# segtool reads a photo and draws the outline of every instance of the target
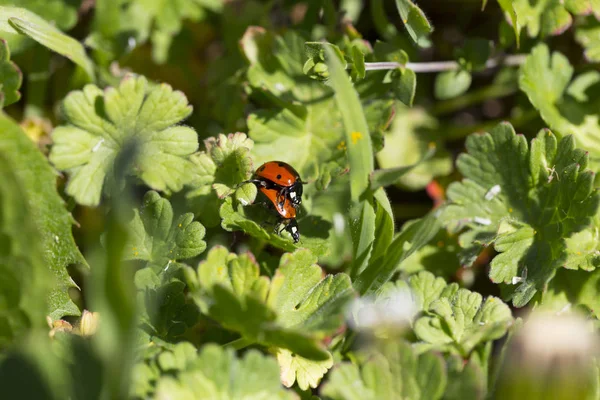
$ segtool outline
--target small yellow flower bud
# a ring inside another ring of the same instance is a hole
[[[96,312],[89,312],[88,310],[84,310],[80,322],[79,328],[79,332],[81,336],[91,336],[96,332],[98,324],[99,318],[99,314]]]

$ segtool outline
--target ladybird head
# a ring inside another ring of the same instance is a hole
[[[297,183],[291,186],[288,191],[287,194],[293,205],[296,207],[300,205],[302,201],[303,187],[301,182],[297,182]]]

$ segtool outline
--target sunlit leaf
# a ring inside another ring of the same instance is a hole
[[[18,179],[23,185],[23,194],[30,207],[30,217],[35,221],[41,235],[41,244],[43,248],[45,265],[51,270],[55,280],[48,302],[48,313],[52,319],[58,319],[66,315],[79,315],[80,311],[71,299],[68,292],[70,288],[76,288],[75,284],[67,272],[67,267],[73,264],[80,264],[87,266],[85,261],[76,245],[71,231],[74,220],[70,213],[66,211],[64,202],[57,192],[55,185],[55,173],[47,161],[34,144],[15,123],[6,116],[1,116],[0,121],[0,131],[2,135],[0,141],[0,152],[17,175]]]
[[[171,262],[194,257],[203,252],[206,247],[204,240],[205,228],[198,222],[193,220],[193,214],[187,212],[175,219],[171,205],[168,200],[163,198],[157,192],[149,191],[144,197],[142,206],[138,209],[134,209],[133,219],[129,222],[130,234],[125,250],[125,259],[134,259],[147,261],[151,265],[159,266],[163,268]]]
[[[183,93],[173,90],[169,85],[163,84],[150,87],[144,77],[125,77],[118,88],[109,88],[104,91],[94,85],[88,85],[81,91],[71,92],[64,101],[64,111],[68,124],[57,127],[53,132],[54,145],[51,150],[50,159],[58,169],[67,171],[70,176],[66,191],[82,205],[98,206],[107,179],[111,179],[114,161],[124,145],[134,142],[138,145],[138,155],[132,172],[153,189],[164,191],[178,191],[192,178],[193,164],[186,158],[198,148],[197,135],[193,129],[175,124],[190,115],[191,109]]]
[[[573,137],[568,135],[559,142],[550,131],[542,130],[529,146],[523,136],[516,135],[511,125],[504,123],[494,128],[491,133],[469,136],[466,146],[468,153],[460,155],[457,164],[465,179],[460,183],[452,183],[447,192],[451,203],[444,212],[443,219],[454,231],[464,231],[458,242],[474,256],[484,246],[494,244],[495,249],[500,252],[491,262],[490,277],[493,282],[514,285],[508,295],[518,307],[527,304],[536,292],[543,290],[554,275],[556,268],[571,264],[568,238],[587,227],[596,212],[600,199],[593,187],[593,174],[587,170],[587,155],[584,151],[574,148]]]
[[[17,101],[21,98],[21,93],[18,91],[22,82],[22,74],[20,70],[14,62],[10,61],[10,50],[5,40],[0,39],[0,109]]]

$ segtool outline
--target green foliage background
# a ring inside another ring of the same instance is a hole
[[[369,399],[600,398],[598,323],[600,247],[600,183],[600,0],[436,0],[278,0],[0,0],[0,391],[2,398],[101,399]],[[298,218],[301,240],[294,244],[288,232],[276,233],[274,215],[260,204],[255,185],[245,183],[260,164],[274,159],[291,163],[306,183]]]

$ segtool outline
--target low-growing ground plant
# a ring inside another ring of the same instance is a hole
[[[600,183],[600,1],[596,0],[419,0],[262,1],[258,0],[0,0],[0,397],[32,399],[407,399],[600,399],[598,312],[600,308]],[[261,165],[270,161],[274,172],[287,163],[292,171],[269,181]]]

